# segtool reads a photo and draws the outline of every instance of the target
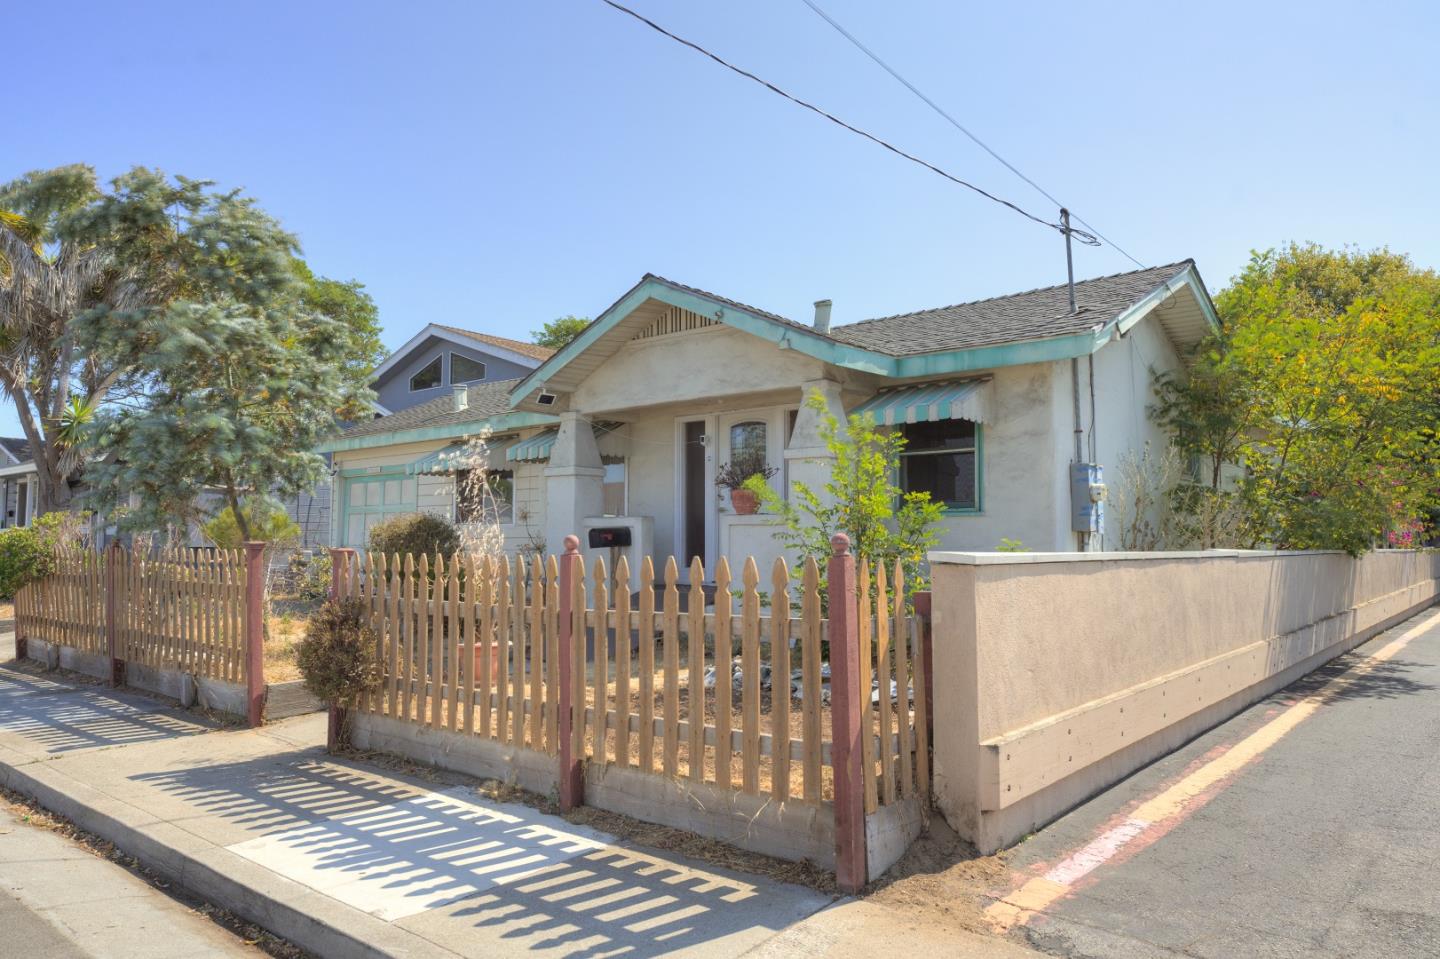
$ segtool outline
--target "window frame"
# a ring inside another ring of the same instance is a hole
[[[924,456],[937,456],[973,453],[974,467],[974,506],[956,506],[942,502],[945,515],[975,515],[983,513],[984,507],[984,456],[983,423],[957,418],[953,422],[968,422],[973,425],[974,437],[972,446],[956,448],[916,451],[902,450],[899,457],[897,484],[904,495],[910,492],[907,482],[907,460]],[[911,424],[897,424],[896,428],[904,437],[904,426]]]
[[[516,475],[513,469],[487,469],[483,469],[487,476],[487,484],[491,477],[501,474],[508,474],[510,485],[510,496],[508,518],[498,523],[501,528],[515,527],[517,521],[516,496]],[[460,488],[464,476],[473,470],[455,470],[452,476],[452,520],[456,525],[471,524],[477,521],[470,518],[462,518],[460,514],[461,506]]]
[[[488,364],[483,361],[474,359],[463,354],[452,351],[449,354],[449,381],[451,385],[474,383],[484,381],[488,375]],[[458,359],[478,366],[480,370],[480,376],[462,379],[456,377],[455,364]]]
[[[436,354],[434,358],[426,363],[407,378],[408,391],[412,393],[421,392],[442,388],[445,384],[446,369],[444,360],[445,356],[443,352]],[[429,386],[417,388],[414,384],[415,378],[435,364],[439,365],[438,373],[439,379],[433,386]]]

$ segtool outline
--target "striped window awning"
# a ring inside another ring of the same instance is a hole
[[[506,452],[506,460],[510,462],[527,463],[548,463],[555,442],[558,436],[558,427],[552,427],[509,447]],[[592,428],[598,441],[614,430],[621,424],[610,422],[595,422]],[[606,463],[617,463],[625,461],[623,453],[602,449],[601,454],[602,461]]]
[[[506,452],[506,460],[510,462],[535,463],[547,462],[558,434],[558,428],[549,428],[527,439],[521,441],[509,447]]]
[[[443,475],[455,472],[457,468],[457,458],[463,453],[466,443],[457,442],[425,455],[407,465],[406,471],[407,475]]]
[[[851,410],[852,414],[872,414],[879,425],[889,425],[959,419],[982,423],[990,419],[990,380],[986,378],[919,384],[886,390]]]

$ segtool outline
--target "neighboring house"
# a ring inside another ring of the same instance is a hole
[[[1148,415],[1155,375],[1179,368],[1182,354],[1218,325],[1214,308],[1192,261],[1075,283],[1077,310],[1071,313],[1065,286],[831,327],[829,301],[820,301],[808,325],[648,274],[568,345],[520,380],[484,383],[354,427],[329,443],[341,487],[333,528],[337,544],[364,547],[368,528],[385,515],[419,509],[459,517],[444,454],[481,429],[493,430],[490,467],[500,472],[497,487],[511,496],[506,545],[558,550],[563,535],[600,526],[628,528],[635,555],[702,557],[708,570],[724,554],[735,572],[745,555],[776,556],[774,516],[736,514],[714,485],[716,469],[744,449],[762,451],[782,492],[795,479],[823,487],[832,461],[819,436],[820,416],[803,401],[815,392],[834,416],[867,411],[907,436],[898,482],[905,490],[924,490],[946,505],[941,547],[989,551],[1007,537],[1041,552],[1099,548],[1115,534],[1114,521],[1090,534],[1093,465],[1113,468],[1122,456],[1166,441]]]
[[[456,386],[478,386],[514,380],[530,373],[552,354],[552,350],[539,345],[439,324],[430,324],[392,353],[375,371],[370,386],[376,394],[376,415],[386,418],[423,405],[432,406],[437,397],[449,403]],[[288,514],[301,527],[301,549],[320,548],[332,544],[332,483],[326,481],[310,492],[282,498]],[[355,428],[368,427],[368,421]]]
[[[32,458],[28,441],[24,438],[0,437],[0,504],[4,505],[0,512],[0,528],[27,526],[36,518],[36,507],[38,488],[38,473]]]

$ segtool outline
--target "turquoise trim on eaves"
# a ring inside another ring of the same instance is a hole
[[[518,411],[510,412],[445,426],[390,431],[347,438],[341,436],[319,445],[316,452],[330,453],[441,439],[453,439],[475,434],[488,426],[493,432],[552,425],[559,423],[558,417],[547,414]]]
[[[782,347],[792,349],[836,366],[893,378],[904,378],[958,373],[1082,357],[1095,352],[1109,341],[1112,329],[1122,320],[1136,321],[1152,307],[1187,286],[1200,292],[1196,297],[1212,326],[1218,327],[1218,319],[1192,266],[1131,308],[1116,322],[1095,331],[936,353],[896,357],[853,346],[691,292],[679,290],[654,279],[644,281],[603,314],[578,337],[525,378],[510,395],[511,404],[519,405],[542,383],[556,374],[647,300],[653,299],[717,320]]]

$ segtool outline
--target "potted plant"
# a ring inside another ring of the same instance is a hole
[[[759,509],[759,498],[756,493],[743,487],[753,477],[759,477],[763,482],[778,472],[777,468],[766,465],[762,454],[745,453],[720,466],[716,476],[716,485],[729,491],[731,506],[737,515],[754,515]]]

